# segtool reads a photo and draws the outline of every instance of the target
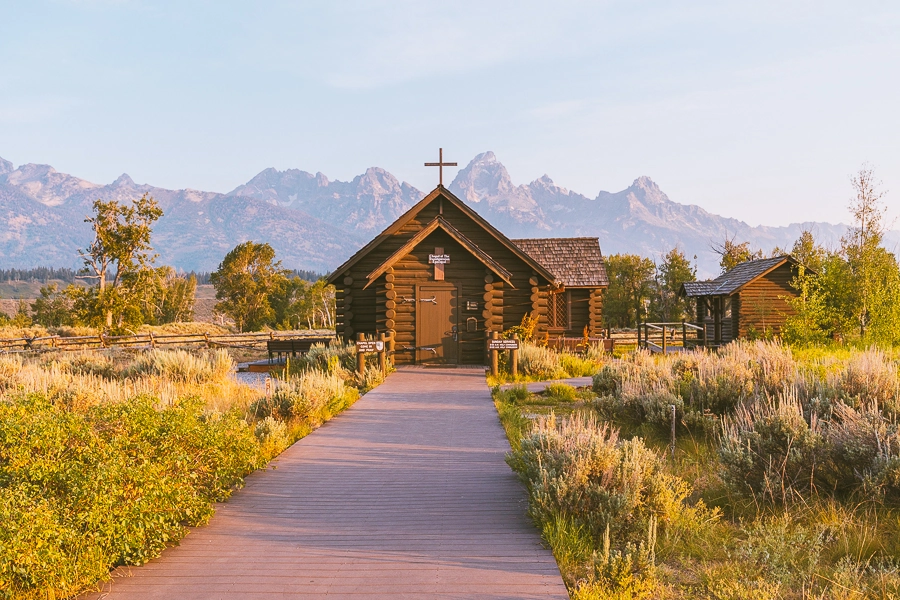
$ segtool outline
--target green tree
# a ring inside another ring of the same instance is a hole
[[[89,324],[108,329],[122,330],[141,322],[142,313],[140,304],[141,286],[145,285],[155,259],[150,244],[153,224],[164,214],[154,199],[146,194],[129,205],[111,201],[105,202],[98,199],[93,204],[94,214],[86,218],[85,222],[90,223],[94,231],[94,239],[87,249],[80,251],[84,264],[80,277],[96,280],[96,287],[89,292],[70,291],[75,300],[76,309],[82,310],[82,319]]]
[[[73,302],[71,297],[59,289],[58,285],[54,283],[40,288],[40,295],[31,305],[32,317],[35,323],[48,327],[56,327],[74,324],[73,317]]]
[[[608,256],[606,263],[610,284],[605,294],[604,309],[604,320],[609,327],[634,327],[639,319],[646,319],[645,301],[650,301],[653,284],[653,278],[655,271],[655,265],[651,259],[632,254],[618,254]]]
[[[290,278],[285,277],[284,281],[270,294],[270,301],[274,314],[273,321],[279,329],[298,329],[305,320],[308,311],[310,282],[295,276]]]
[[[173,267],[163,266],[153,269],[146,269],[140,272],[140,281],[136,283],[142,315],[143,322],[153,324],[160,324],[176,322],[192,321],[195,302],[196,284],[196,278],[193,274],[188,278],[178,275]]]
[[[673,322],[691,318],[691,304],[689,300],[678,295],[683,283],[696,280],[696,269],[682,251],[676,246],[665,255],[662,262],[656,267],[655,286],[655,293],[652,300],[651,309],[654,318],[666,322]]]
[[[750,247],[750,243],[746,241],[739,244],[735,243],[734,238],[726,238],[721,244],[714,244],[711,249],[720,256],[720,266],[722,274],[729,271],[739,264],[752,260],[764,258],[764,253],[760,250],[753,251]]]
[[[178,276],[174,273],[174,270],[170,270],[165,279],[163,288],[164,294],[161,304],[160,319],[161,323],[184,322],[192,321],[194,317],[194,309],[196,298],[197,278],[192,273],[190,277]]]
[[[330,328],[334,326],[335,299],[335,288],[328,284],[326,278],[321,278],[314,282],[310,282],[295,276],[282,285],[270,298],[275,314],[275,322],[279,328],[290,329],[298,329],[305,326],[310,329],[321,328]]]
[[[807,269],[817,273],[822,269],[827,253],[825,249],[816,242],[812,233],[808,230],[804,230],[798,239],[794,243],[790,252],[791,256],[801,263]]]
[[[210,279],[216,290],[216,298],[220,301],[215,305],[216,310],[233,319],[239,331],[256,330],[273,323],[276,315],[270,300],[286,285],[286,271],[282,269],[280,261],[275,261],[275,250],[267,243],[259,244],[249,241],[237,246],[227,254],[215,272],[211,274]]]
[[[865,336],[866,330],[880,288],[884,283],[885,269],[890,270],[890,265],[881,246],[884,229],[882,222],[884,211],[881,201],[883,193],[878,190],[873,170],[865,165],[850,179],[857,196],[851,200],[849,208],[854,220],[853,224],[841,241],[842,252],[850,268],[853,292],[851,309],[853,319],[857,322],[861,338]]]
[[[324,328],[334,328],[335,306],[335,288],[327,283],[326,278],[319,278],[309,289],[309,311],[306,317],[309,329]]]
[[[814,273],[808,270],[802,263],[791,284],[798,294],[796,297],[786,297],[787,302],[795,309],[795,314],[791,315],[786,318],[782,336],[788,344],[804,345],[822,344],[827,341],[832,330],[832,321],[825,291],[821,284],[822,280],[821,264],[819,273]]]

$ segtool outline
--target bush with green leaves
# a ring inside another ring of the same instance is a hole
[[[563,383],[552,383],[547,385],[544,391],[544,395],[549,399],[555,402],[574,402],[577,397],[577,390],[573,386]]]
[[[200,402],[188,399],[171,408],[157,409],[152,398],[138,397],[126,402],[97,405],[82,412],[71,411],[50,402],[45,396],[33,394],[8,397],[0,403],[0,548],[0,592],[5,598],[66,596],[99,579],[113,566],[146,562],[184,534],[185,527],[204,523],[213,513],[213,504],[226,498],[246,474],[264,462],[252,429],[234,413],[206,413]]]

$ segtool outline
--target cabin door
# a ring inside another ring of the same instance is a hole
[[[459,352],[458,311],[458,290],[455,285],[446,283],[436,283],[417,286],[416,303],[416,364],[457,364]]]

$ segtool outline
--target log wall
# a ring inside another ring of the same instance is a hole
[[[745,286],[739,294],[738,310],[736,312],[739,317],[736,328],[742,338],[754,333],[761,335],[768,332],[776,336],[780,336],[787,316],[797,313],[787,301],[787,298],[797,297],[797,291],[789,284],[795,274],[789,262]]]

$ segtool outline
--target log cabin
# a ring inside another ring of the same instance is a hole
[[[696,299],[696,325],[706,328],[707,343],[714,346],[724,344],[738,338],[762,336],[780,336],[787,317],[797,313],[787,300],[796,297],[798,293],[791,284],[801,264],[789,254],[778,257],[754,260],[742,263],[713,280],[683,283],[680,291],[682,296]]]
[[[336,331],[348,341],[362,333],[369,337],[383,333],[390,339],[395,364],[451,365],[456,364],[486,364],[486,338],[521,323],[525,315],[537,315],[536,336],[582,335],[586,327],[592,337],[601,332],[603,290],[609,285],[598,238],[510,240],[441,184],[333,272],[328,281],[336,287]]]

